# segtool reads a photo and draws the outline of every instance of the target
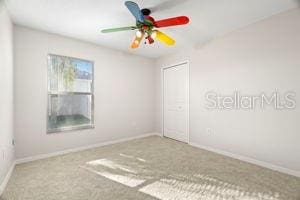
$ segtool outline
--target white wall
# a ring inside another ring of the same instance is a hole
[[[300,84],[299,80],[300,74],[300,10],[296,9],[281,14],[231,33],[208,44],[195,46],[190,49],[185,49],[180,53],[159,59],[156,64],[157,91],[156,130],[161,132],[161,67],[190,59],[190,142],[200,145],[252,158],[291,170],[292,173],[300,175],[300,110],[299,106]],[[291,111],[281,111],[270,109],[262,110],[258,109],[250,111],[233,110],[223,111],[210,111],[205,108],[206,101],[205,94],[209,91],[214,91],[223,94],[232,94],[235,90],[247,94],[257,95],[263,92],[269,93],[276,90],[280,92],[295,91],[297,94],[298,108]],[[207,134],[207,128],[211,128],[212,134]]]
[[[0,129],[1,127],[0,134],[0,186],[3,181],[6,175],[14,160],[14,148],[12,144],[13,134],[13,26],[10,20],[4,4],[0,0]]]
[[[154,63],[152,60],[104,48],[91,44],[56,35],[16,26],[14,30],[15,56],[15,122],[16,144],[16,157],[21,158],[63,150],[118,139],[136,136],[154,131],[154,100],[155,96],[154,79]],[[94,61],[95,91],[95,129],[77,131],[46,135],[47,87],[47,55],[48,53],[80,58],[88,60]]]

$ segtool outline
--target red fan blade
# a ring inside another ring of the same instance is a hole
[[[189,18],[185,16],[182,16],[178,17],[170,18],[166,19],[157,21],[154,23],[154,26],[158,28],[171,26],[182,25],[189,23]]]

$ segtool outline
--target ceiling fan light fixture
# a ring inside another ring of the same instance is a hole
[[[154,39],[157,37],[157,31],[155,29],[151,34],[151,38]]]
[[[141,38],[142,37],[142,33],[139,29],[136,33],[136,37]]]

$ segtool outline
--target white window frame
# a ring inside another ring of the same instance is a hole
[[[47,117],[46,119],[47,123],[47,134],[59,133],[62,132],[78,130],[87,129],[91,129],[95,128],[94,121],[94,62],[89,60],[82,59],[68,56],[65,56],[53,54],[48,54],[47,58],[48,62],[47,67],[47,113],[46,111]],[[49,73],[49,67],[51,67],[51,63],[50,60],[51,56],[56,56],[66,58],[74,59],[92,63],[92,79],[91,92],[51,92],[49,88],[49,78],[50,80]],[[49,96],[58,96],[60,95],[91,95],[92,102],[91,103],[91,124],[87,124],[74,126],[57,128],[53,129],[49,129],[49,124],[48,120],[49,114],[49,104],[50,104],[49,100]]]

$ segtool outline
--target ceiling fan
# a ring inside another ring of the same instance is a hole
[[[161,42],[169,46],[174,45],[176,41],[170,37],[157,29],[158,28],[173,26],[182,25],[189,23],[189,18],[185,16],[182,16],[171,18],[155,21],[155,19],[150,16],[151,10],[146,8],[140,9],[138,5],[134,2],[130,1],[125,1],[125,5],[135,18],[136,20],[136,25],[134,26],[123,27],[117,28],[105,29],[100,32],[105,33],[109,33],[123,31],[133,30],[137,30],[134,41],[132,43],[130,47],[134,49],[138,47],[145,37],[145,44],[154,44],[154,39],[158,39]]]

